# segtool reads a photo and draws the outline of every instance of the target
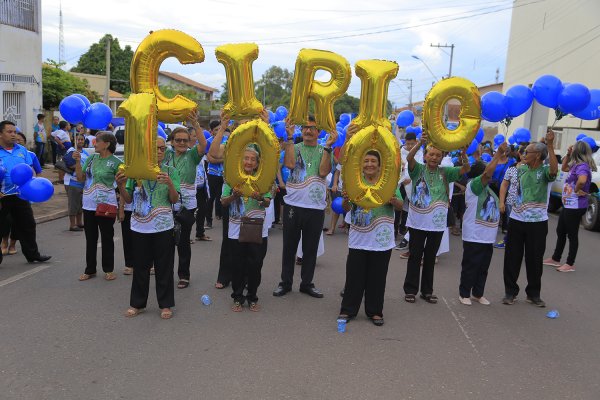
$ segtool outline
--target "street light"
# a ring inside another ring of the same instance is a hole
[[[438,79],[439,80],[429,67],[425,62],[424,60],[423,60],[419,57],[415,55],[411,55],[411,57],[417,60],[418,60],[423,63],[423,64],[427,69],[433,77],[437,83]]]

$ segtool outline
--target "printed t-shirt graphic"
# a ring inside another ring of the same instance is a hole
[[[195,146],[183,154],[178,156],[172,149],[167,150],[163,164],[173,167],[178,171],[180,179],[181,197],[181,202],[174,205],[175,210],[179,211],[182,203],[184,208],[191,210],[197,208],[196,189],[197,167],[201,160],[201,158]]]
[[[103,158],[101,158],[97,153],[87,158],[83,166],[83,169],[86,175],[86,180],[83,195],[83,210],[95,211],[98,204],[104,203],[117,206],[117,202],[115,190],[115,176],[122,161],[113,155]]]
[[[500,216],[499,207],[499,199],[487,184],[484,188],[481,182],[481,177],[477,177],[468,183],[465,194],[466,208],[463,218],[462,228],[463,232],[462,237],[464,241],[482,243],[495,243]]]
[[[536,169],[532,170],[526,165],[522,165],[518,170],[519,183],[517,187],[517,195],[511,213],[510,218],[524,222],[539,222],[548,220],[547,207],[551,183],[555,180],[555,176],[551,177],[549,171],[549,166],[542,166]]]
[[[268,232],[269,224],[264,223],[266,213],[265,208],[261,206],[257,200],[249,197],[248,198],[240,197],[232,202],[229,207],[229,224],[228,239],[239,239],[239,235],[242,217],[257,218],[263,219],[262,237],[268,237]],[[232,193],[232,188],[227,183],[223,183],[222,197],[229,197]],[[271,193],[267,192],[264,196],[266,198],[271,198]]]
[[[291,172],[286,184],[287,195],[283,198],[286,204],[305,208],[325,210],[326,204],[326,183],[324,179],[319,176],[319,169],[323,152],[323,146],[319,145],[315,146],[305,146],[303,142],[294,146],[296,161],[295,167]]]

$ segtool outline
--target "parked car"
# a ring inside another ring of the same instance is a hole
[[[590,230],[600,231],[600,171],[593,171],[589,197],[589,206],[582,220],[582,224],[585,229]],[[548,204],[548,211],[555,212],[559,210],[562,206],[562,190],[566,179],[569,173],[560,171],[555,182],[554,181],[551,187],[551,195]],[[596,164],[600,169],[600,150],[592,155]]]

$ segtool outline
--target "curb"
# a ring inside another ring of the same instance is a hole
[[[33,219],[35,219],[36,224],[38,224],[55,220],[64,217],[68,215],[68,210],[63,210],[61,211],[55,212],[51,214],[44,215]]]

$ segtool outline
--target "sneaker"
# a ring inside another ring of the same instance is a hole
[[[526,299],[526,303],[527,302],[534,305],[538,307],[545,307],[545,303],[541,298],[537,297],[533,298],[531,297],[527,297]]]
[[[471,297],[472,300],[477,302],[483,305],[489,306],[492,303],[484,297],[482,296],[478,298],[474,296]]]
[[[575,267],[574,265],[572,266],[566,263],[561,266],[555,269],[560,272],[573,272],[575,271]]]
[[[503,249],[505,248],[505,244],[504,240],[500,240],[500,241],[494,244],[493,246],[494,248]]]
[[[508,305],[512,305],[515,303],[516,297],[511,295],[509,295],[507,294],[502,300],[502,304]]]
[[[400,254],[400,258],[403,259],[408,259],[410,255],[410,252],[408,251],[406,252],[404,252]]]
[[[402,239],[399,243],[394,249],[397,250],[403,250],[407,248],[408,246],[408,241],[404,239]]]
[[[544,260],[543,261],[543,265],[555,267],[561,267],[561,266],[560,262],[555,260],[552,258],[548,258]]]
[[[464,298],[460,296],[459,297],[459,302],[464,305],[471,306],[472,304],[471,300],[468,298]]]

